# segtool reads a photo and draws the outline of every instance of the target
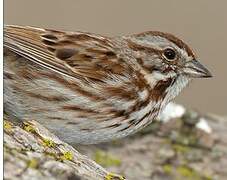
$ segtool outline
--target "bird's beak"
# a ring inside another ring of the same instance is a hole
[[[189,76],[189,77],[196,78],[208,78],[212,77],[212,75],[207,68],[206,68],[197,60],[192,60],[188,62],[184,65],[183,69],[183,73]]]

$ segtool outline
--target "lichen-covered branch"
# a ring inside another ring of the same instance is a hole
[[[124,179],[123,177],[113,174],[109,172],[93,161],[86,157],[87,156],[82,155],[71,146],[63,142],[41,125],[35,121],[30,121],[25,123],[20,126],[14,125],[5,119],[4,124],[4,161],[5,165],[4,172],[4,179],[31,179],[35,180],[46,179],[71,179],[75,180],[86,179],[95,179],[118,180]]]

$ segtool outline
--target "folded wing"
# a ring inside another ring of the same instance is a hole
[[[68,32],[30,27],[12,26],[5,26],[4,31],[4,46],[18,54],[46,68],[48,68],[57,72],[74,77],[78,77],[78,76],[92,80],[102,81],[102,79],[119,75],[127,74],[128,68],[123,62],[119,63],[121,60],[115,52],[114,47],[109,38],[88,33],[78,32]]]

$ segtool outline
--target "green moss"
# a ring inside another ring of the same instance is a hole
[[[181,179],[188,180],[212,180],[212,177],[206,174],[208,173],[204,172],[198,172],[191,168],[185,165],[181,165],[176,167],[171,164],[164,164],[162,167],[164,173],[168,175],[174,176],[176,180],[183,180]]]
[[[186,153],[191,149],[187,146],[186,146],[179,144],[173,144],[172,146],[175,151],[179,153]]]
[[[164,164],[166,165],[162,165],[164,166],[162,167],[164,172],[167,174],[171,174],[173,170],[173,168],[171,164]]]
[[[194,170],[186,166],[178,166],[176,170],[178,174],[182,177],[184,178],[182,179],[193,180],[211,180],[211,177],[207,178],[209,177],[203,175],[198,172],[197,172]]]
[[[69,160],[69,161],[73,159],[73,154],[71,152],[67,151],[68,152],[64,152],[62,156],[60,156],[60,160]]]
[[[190,135],[186,134],[185,139],[187,138],[188,140],[186,145],[197,145],[198,143],[198,137],[194,134],[196,133],[190,132]]]
[[[27,122],[24,122],[23,125],[23,129],[28,132],[35,133],[36,133],[36,131],[34,127]]]
[[[11,123],[8,121],[4,120],[3,123],[4,130],[8,131],[12,129],[12,123]]]
[[[182,166],[181,166],[177,168],[177,172],[183,176],[186,177],[191,177],[193,174],[192,170],[186,167]]]
[[[38,163],[37,159],[34,158],[34,159],[29,160],[27,164],[28,167],[31,168],[36,169],[38,167]]]
[[[105,180],[125,180],[125,178],[123,176],[112,173],[110,173],[106,175]]]
[[[121,161],[115,157],[100,150],[99,150],[95,152],[94,159],[97,163],[105,167],[114,166],[119,166],[121,165]]]
[[[214,178],[210,177],[212,176],[206,175],[204,176],[204,180],[212,180]]]
[[[53,141],[49,139],[42,139],[43,143],[42,141],[43,146],[47,147],[52,148],[56,147],[56,143]]]
[[[73,154],[69,151],[67,151],[63,153],[58,154],[60,153],[46,152],[44,152],[45,154],[51,157],[53,157],[56,161],[60,161],[69,160],[69,161],[73,160]]]

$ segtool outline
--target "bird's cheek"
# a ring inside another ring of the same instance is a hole
[[[167,74],[165,73],[171,73],[176,72],[177,66],[173,65],[170,65],[166,66],[163,72],[163,73]]]

